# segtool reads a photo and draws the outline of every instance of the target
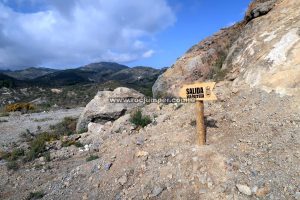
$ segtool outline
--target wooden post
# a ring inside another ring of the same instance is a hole
[[[206,143],[206,130],[204,120],[204,103],[205,102],[197,100],[199,101],[196,101],[196,118],[197,130],[198,144],[201,145],[205,145]]]

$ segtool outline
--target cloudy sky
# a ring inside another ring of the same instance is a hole
[[[152,66],[158,68],[170,65],[192,45],[221,28],[241,19],[250,0],[232,0],[226,1],[218,0],[112,0],[0,0],[0,69],[14,69],[32,66],[39,66],[57,68],[75,67],[93,62],[106,61],[117,62],[131,66],[140,65]]]

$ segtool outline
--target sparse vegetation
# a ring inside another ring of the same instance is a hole
[[[99,156],[95,155],[90,155],[90,156],[86,158],[86,162],[91,162],[89,161],[95,160],[99,158]]]
[[[25,199],[27,200],[34,200],[43,198],[45,195],[46,194],[42,191],[39,191],[35,192],[30,192],[29,196]]]
[[[190,125],[195,127],[196,125],[196,120],[191,120],[190,123]]]
[[[85,146],[81,143],[77,141],[71,140],[67,141],[62,142],[62,147],[66,147],[74,145],[75,146],[79,148],[80,147],[81,147]]]
[[[0,159],[3,159],[9,161],[15,161],[19,159],[20,157],[24,156],[24,152],[26,152],[22,149],[20,148],[16,148],[14,149],[10,152],[0,151]]]
[[[57,135],[50,133],[45,132],[40,134],[39,134],[29,143],[30,147],[30,150],[26,153],[24,161],[31,161],[37,158],[43,153],[46,151],[46,142],[55,140],[59,139]]]
[[[29,131],[31,130],[26,129],[26,131],[21,133],[20,135],[21,139],[25,141],[26,142],[28,142],[32,140],[35,136],[34,134]]]
[[[228,71],[226,69],[222,69],[223,64],[226,58],[226,54],[225,53],[221,53],[221,54],[219,58],[215,63],[209,76],[209,78],[216,80],[214,81],[219,81],[224,80],[225,77]]]
[[[17,171],[19,169],[19,165],[17,161],[8,161],[6,164],[6,166],[8,170],[12,170]]]
[[[76,127],[77,119],[68,117],[65,117],[63,121],[55,125],[51,126],[50,127],[55,134],[58,135],[63,135],[68,136],[76,133]]]
[[[139,110],[135,111],[135,112],[131,114],[130,122],[134,124],[138,127],[144,127],[151,123],[152,121],[150,117],[148,116],[144,116],[142,115],[142,111],[140,110]]]
[[[5,112],[1,112],[0,115],[0,117],[5,117],[9,116],[9,113]]]
[[[10,104],[6,106],[5,107],[5,112],[13,112],[20,111],[26,113],[29,111],[33,110],[35,109],[34,105],[33,105],[29,103],[17,103],[13,104]]]

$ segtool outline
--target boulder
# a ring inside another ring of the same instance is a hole
[[[246,21],[249,21],[255,18],[259,17],[268,13],[274,6],[277,1],[278,0],[254,0],[250,5],[246,13],[245,18]]]
[[[126,100],[132,99],[143,98],[144,95],[132,89],[127,88],[123,87],[119,87],[112,91],[99,91],[95,97],[87,105],[84,110],[81,114],[77,123],[76,130],[80,132],[87,129],[88,125],[90,122],[103,124],[109,121],[114,121],[128,112],[134,109],[143,105],[144,104],[140,102],[136,103],[126,102],[113,102],[113,100],[128,99]]]

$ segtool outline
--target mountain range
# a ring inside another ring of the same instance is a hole
[[[157,78],[164,70],[156,69],[150,67],[146,67],[140,66],[131,68],[127,66],[116,63],[110,62],[100,62],[86,65],[78,68],[72,69],[59,70],[55,69],[43,68],[31,67],[23,70],[9,71],[11,70],[0,71],[0,86],[12,87],[33,86],[54,87],[74,85],[78,84],[97,83],[104,83],[108,81],[116,81],[122,84],[130,85],[131,84],[135,85],[150,86],[154,83]]]

